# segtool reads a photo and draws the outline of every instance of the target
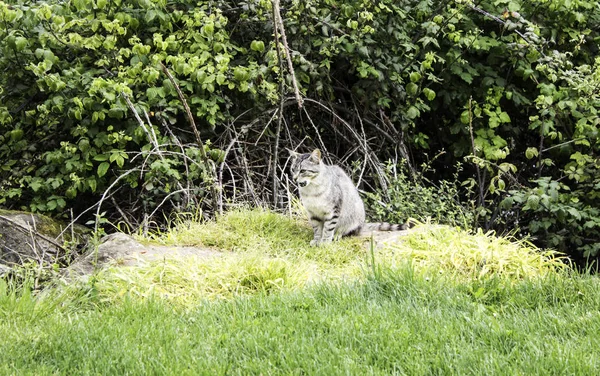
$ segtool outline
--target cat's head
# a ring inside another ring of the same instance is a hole
[[[323,165],[321,153],[319,149],[315,149],[312,153],[297,153],[288,149],[289,153],[292,158],[291,173],[293,180],[302,188],[307,186],[322,172]]]

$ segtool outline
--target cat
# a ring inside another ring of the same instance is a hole
[[[408,229],[406,224],[401,225],[385,223],[366,223],[364,204],[358,192],[351,179],[342,168],[336,165],[327,165],[323,162],[320,150],[316,149],[311,153],[301,154],[288,149],[292,159],[291,172],[293,180],[297,183],[302,203],[308,213],[309,219],[314,231],[314,237],[310,244],[316,246],[327,244],[344,236],[355,235],[363,231],[396,231]]]

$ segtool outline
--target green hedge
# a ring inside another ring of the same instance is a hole
[[[447,151],[433,165],[439,178],[449,177],[446,167],[467,160],[470,165],[460,177],[476,194],[478,226],[533,235],[541,244],[583,256],[597,255],[600,245],[598,126],[600,71],[600,10],[596,1],[571,0],[395,1],[288,0],[280,5],[298,86],[306,99],[303,111],[286,105],[283,115],[288,134],[280,137],[276,122],[267,122],[280,101],[280,76],[285,98],[292,95],[291,78],[285,64],[280,66],[273,34],[271,1],[188,1],[52,0],[0,2],[0,206],[59,213],[72,206],[79,212],[95,203],[113,182],[122,192],[112,210],[129,201],[132,216],[150,212],[167,198],[175,204],[191,197],[207,204],[216,168],[234,137],[231,131],[258,119],[268,126],[251,135],[253,143],[282,144],[264,151],[261,164],[271,165],[272,159],[285,160],[274,152],[307,136],[306,145],[327,147],[334,154],[358,159],[369,150],[383,160],[397,154],[409,157],[414,166],[426,160],[426,155]],[[162,63],[173,75],[189,105],[204,144],[198,145],[178,92],[161,67]],[[153,127],[141,127],[126,99],[130,99],[141,120]],[[365,175],[370,183],[378,184],[375,170]],[[259,178],[270,182],[270,173]],[[115,182],[126,171],[134,171]]]

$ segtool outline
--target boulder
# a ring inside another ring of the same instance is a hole
[[[109,265],[128,267],[135,267],[151,262],[169,259],[206,258],[218,256],[222,253],[210,249],[195,247],[190,247],[150,245],[144,245],[135,240],[132,236],[122,233],[114,233],[103,237],[97,247],[91,247],[89,251],[74,261],[67,269],[65,273],[66,278],[70,279],[87,276],[91,274],[95,271]]]
[[[24,212],[0,210],[0,260],[1,270],[5,272],[15,265],[21,265],[27,262],[32,261],[46,265],[63,262],[69,253],[63,246],[67,241],[71,241],[71,231],[62,231],[67,227],[62,223],[42,215]]]
[[[120,262],[124,265],[131,265],[133,257],[137,254],[145,252],[146,248],[130,236],[123,233],[115,233],[103,237],[97,247],[91,247],[87,252],[76,259],[67,269],[66,275],[70,277],[81,275],[87,275],[92,274],[95,270],[112,261]]]

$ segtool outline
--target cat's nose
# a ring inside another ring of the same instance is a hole
[[[302,181],[298,182],[298,184],[300,187],[304,187],[308,185],[308,182],[306,181]]]

